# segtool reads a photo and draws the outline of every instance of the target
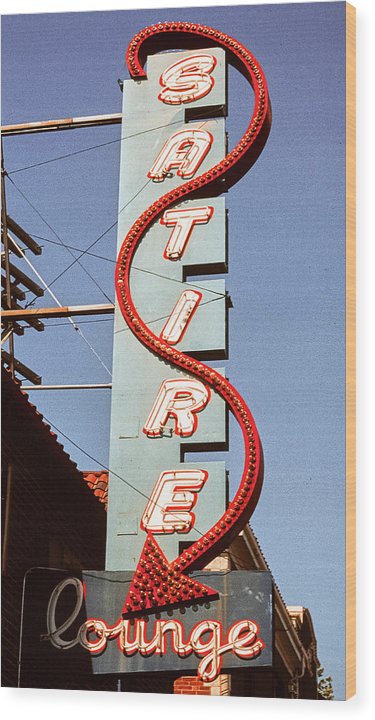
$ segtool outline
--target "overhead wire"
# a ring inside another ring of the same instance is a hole
[[[141,268],[135,265],[130,266],[134,270],[158,277],[173,282],[175,282],[197,288],[215,295],[221,298],[225,298],[227,294],[218,292],[200,285],[195,284],[188,281],[182,281],[175,278],[168,277],[150,270],[146,270],[145,268]]]
[[[8,175],[12,175],[21,172],[48,164],[72,157],[89,151],[121,142],[151,132],[177,124],[181,124],[181,120],[177,120],[171,122],[150,128],[150,129],[141,131],[109,141],[84,148],[43,161],[12,170],[8,171]]]
[[[53,279],[50,284],[52,285],[64,275],[77,262],[81,265],[80,260],[89,250],[93,247],[111,230],[118,225],[118,220],[116,220],[83,251],[80,254],[80,255]],[[151,181],[149,178],[145,183],[135,194],[120,210],[118,214],[118,217],[141,193]]]
[[[101,463],[101,462],[87,452],[60,429],[45,416],[44,417],[45,421],[50,425],[75,447],[103,469],[115,476],[125,484],[143,497],[148,501],[152,498],[138,488],[127,481],[120,475]],[[15,240],[14,241],[17,247],[31,268],[35,273],[46,289],[51,295],[57,304],[62,307],[59,301],[53,292],[48,287],[41,275],[35,269],[30,261],[25,256],[21,248],[19,248]],[[70,324],[72,324],[75,330],[78,330],[84,339],[88,342],[74,321],[70,319]],[[110,372],[101,359],[93,348],[88,343],[91,348],[102,364],[111,376]],[[162,317],[149,321],[150,324],[169,317],[169,316]],[[208,304],[221,298],[214,298],[201,304]],[[195,528],[196,532],[201,536],[205,535],[196,526]],[[93,322],[97,322],[101,320],[94,320]],[[128,330],[130,328],[124,328],[124,330]],[[63,324],[68,325],[69,323],[65,323]]]
[[[75,260],[47,285],[43,279],[43,283],[57,303],[61,308],[61,305],[50,289],[52,284],[55,282],[77,262],[87,273],[99,288],[98,283],[93,279],[91,275],[80,262],[80,258],[86,254],[109,230],[116,226],[118,221],[115,222],[108,228],[97,238],[76,258],[74,256],[69,246],[64,243],[52,227],[11,178],[8,178],[21,195],[58,239],[60,245],[69,251]],[[80,329],[78,325],[70,319],[72,325],[79,333],[92,352],[112,378],[112,375],[109,369],[105,364],[95,349]],[[167,280],[185,284],[177,279],[168,277],[133,265],[133,269],[160,277]],[[142,191],[149,183],[150,178],[127,203],[119,210],[119,215]],[[225,298],[225,294],[197,285],[188,284],[207,291],[218,296],[218,299]],[[150,321],[151,323],[156,322],[161,319],[166,319],[170,316],[163,317]],[[109,302],[113,301],[100,288]],[[27,304],[26,308],[35,302],[36,298]],[[207,301],[201,305],[207,304],[212,301]],[[49,239],[43,238],[47,241]]]
[[[18,192],[24,199],[27,204],[31,207],[38,216],[50,230],[58,240],[62,247],[64,247],[73,258],[75,258],[73,253],[65,244],[58,234],[50,224],[25,194],[17,185],[11,177],[9,177],[9,180]],[[83,264],[79,262],[79,258],[74,261],[78,262],[83,271],[84,271],[104,296],[110,303],[112,300],[102,288],[95,278],[91,274]],[[49,285],[51,286],[54,282],[50,282]]]
[[[156,322],[170,318],[170,313],[169,315],[158,317],[146,322],[145,320],[145,323],[147,326],[156,323]],[[198,309],[203,306],[209,304],[218,300],[223,299],[220,297],[216,298],[213,298],[209,300],[199,304]],[[130,331],[130,329],[127,325],[126,327],[115,331],[114,334],[117,334],[123,332]]]
[[[76,259],[71,251],[70,253],[74,258],[73,262],[71,263],[50,282],[50,287],[67,272],[77,261],[85,271],[96,284],[96,282],[82,265],[81,265],[80,260],[88,251],[112,229],[118,224],[118,220],[116,220],[97,238],[96,238]],[[23,195],[25,199],[37,213],[46,224],[65,248],[65,245],[61,239],[53,229],[26,197],[27,196]],[[118,217],[122,212],[143,190],[151,181],[149,178],[148,181],[139,190],[119,211]],[[142,134],[166,127],[174,124],[181,123],[181,120],[177,120],[165,125],[154,127],[146,131],[141,131],[133,135],[134,136]],[[84,149],[82,151],[86,151],[92,149],[123,140],[128,139],[132,136],[126,136],[123,138],[118,139],[115,141],[111,141]],[[7,172],[9,179],[22,195],[23,194],[14,182],[10,176],[12,174],[17,171]],[[210,119],[206,119],[200,126],[201,129]],[[63,159],[61,155],[53,160]],[[199,120],[198,115],[193,120]],[[69,156],[75,154],[75,153],[66,155]],[[203,115],[207,113],[203,110]],[[81,151],[76,151],[77,153]],[[40,164],[35,164],[36,166]]]
[[[38,278],[43,285],[46,290],[51,296],[55,303],[61,308],[63,307],[62,305],[54,293],[50,288],[41,275],[34,267],[31,262],[26,256],[22,249],[18,245],[14,237],[12,237],[12,241],[26,262]],[[70,317],[69,321],[73,328],[80,336],[88,346],[93,354],[94,354],[102,366],[112,378],[111,372],[95,349],[79,327]]]
[[[85,148],[21,168],[7,171],[7,176],[14,187],[55,236],[59,245],[65,248],[74,258],[73,262],[54,278],[48,285],[26,257],[20,248],[19,249],[23,256],[58,306],[63,307],[50,287],[77,262],[111,303],[111,300],[79,260],[85,255],[89,254],[111,262],[117,262],[112,260],[89,252],[93,246],[118,224],[118,219],[113,223],[84,250],[78,257],[74,256],[72,250],[81,250],[65,244],[55,230],[14,181],[10,176],[19,172],[30,169],[75,156],[79,154],[110,145],[159,129],[182,122],[178,120],[172,122],[110,141]],[[47,324],[47,326],[71,324],[82,336],[108,373],[112,375],[97,353],[77,325],[86,322],[101,322],[106,320],[83,321],[78,324],[69,318],[70,322],[66,323]],[[45,419],[70,442],[88,457],[109,472],[109,469],[105,467],[60,430],[46,418]],[[183,282],[133,265],[134,270],[147,273],[168,280],[184,284]],[[122,213],[146,187],[152,179],[148,179],[132,198],[120,209],[118,216]],[[225,298],[225,294],[221,293],[198,286],[193,286],[214,293],[217,297],[200,304],[206,305],[216,300]],[[149,500],[150,498],[117,474],[112,472],[116,476],[134,490]],[[148,321],[148,325],[164,319],[168,319],[169,315]],[[48,242],[55,242],[49,239],[33,235]],[[124,328],[116,332],[126,331],[130,328]],[[200,127],[207,123],[207,119]]]
[[[44,420],[69,442],[81,452],[85,455],[104,470],[117,478],[131,489],[148,501],[151,501],[151,496],[148,495],[114,471],[110,469],[85,450],[67,435],[53,423],[44,415]],[[194,528],[199,535],[203,536],[204,533],[200,532],[195,526]],[[155,503],[153,503],[157,506],[162,508],[163,507]],[[172,510],[170,514],[174,514]],[[175,516],[176,518],[179,516]]]
[[[8,175],[12,175],[21,172],[48,164],[72,157],[86,152],[108,146],[152,132],[177,124],[181,124],[181,119],[173,120],[173,121],[144,130],[121,137],[111,141],[108,141],[84,148],[36,163],[12,170],[8,171]],[[199,114],[197,114],[194,119],[199,119]],[[203,110],[203,116],[207,111]],[[219,106],[223,109],[224,105]]]
[[[93,146],[81,149],[64,155],[7,172],[9,180],[46,225],[57,238],[61,246],[68,250],[74,259],[72,263],[68,266],[51,281],[47,287],[45,282],[37,272],[32,268],[60,307],[63,307],[49,288],[77,262],[110,302],[112,302],[96,281],[80,262],[81,258],[87,254],[102,260],[116,263],[116,261],[90,252],[91,248],[111,230],[118,225],[118,220],[113,223],[76,258],[70,250],[81,250],[65,244],[48,222],[14,182],[10,175],[71,157],[102,147],[114,144],[151,131],[169,126],[180,122],[180,120],[143,131]],[[45,420],[70,443],[104,470],[115,476],[126,485],[149,501],[150,497],[112,470],[107,467],[86,451],[49,420],[44,416]],[[50,326],[72,324],[84,339],[110,375],[110,372],[94,349],[77,326],[84,323],[112,321],[112,318],[83,321],[76,323],[70,319],[70,323],[50,323],[45,325]],[[133,265],[133,269],[142,272],[160,277],[164,279],[185,284],[177,279],[168,277]],[[203,306],[226,297],[226,295],[189,283],[194,287],[198,287],[219,296],[200,304]],[[119,211],[119,215],[143,190],[149,184],[150,178],[145,184]],[[147,325],[169,318],[169,315],[149,320]],[[33,235],[48,242],[55,242],[49,239]],[[128,326],[115,332],[121,332],[129,330]],[[205,535],[195,527],[196,532],[200,535]],[[230,554],[236,559],[235,554]]]
[[[46,237],[38,235],[29,231],[28,233],[30,236],[39,240],[42,240],[55,245],[61,247],[60,243],[56,242],[56,241]],[[88,251],[86,251],[85,254],[92,257],[103,260],[108,261],[106,262],[116,263],[116,260]],[[67,247],[74,251],[81,252],[83,248],[78,248],[78,247],[66,244],[66,248]]]
[[[79,327],[80,323],[74,322],[70,317],[69,322],[64,325],[71,324],[76,331],[77,331],[109,375],[113,377],[111,372],[88,339]],[[50,288],[52,283],[47,284],[39,273],[35,269],[20,248],[19,249],[24,257],[51,296],[60,308],[62,305]],[[201,304],[201,306],[206,305],[216,300],[225,298],[225,294],[208,289],[201,286],[188,283],[188,284],[215,294],[217,297]],[[185,284],[177,279],[165,276],[133,265],[133,269],[160,277],[167,280]],[[168,319],[169,315],[167,315],[148,321],[149,325],[164,319]],[[127,330],[130,328],[124,328],[117,332],[122,332]],[[47,323],[47,327],[53,325]],[[56,325],[62,325],[62,323],[57,323]],[[30,302],[26,307],[30,305]],[[45,237],[44,239],[48,241]],[[111,303],[110,298],[108,298]]]
[[[77,325],[94,323],[107,322],[113,322],[113,317],[111,318],[100,318],[92,320],[75,321]],[[69,323],[67,322],[63,322],[61,323],[45,323],[45,327],[59,327],[69,325]]]
[[[113,322],[113,318],[103,318],[99,319],[89,320],[75,322],[76,325],[85,324],[104,322]],[[170,318],[170,314],[153,319],[146,322],[147,325],[150,325],[162,320]],[[45,323],[45,327],[60,327],[65,326],[71,324],[66,322],[62,322],[60,323]],[[209,304],[223,298],[214,298],[199,304],[199,307]],[[131,328],[126,327],[115,331],[115,334],[128,331]]]
[[[171,282],[176,282],[182,284],[188,283],[190,287],[194,287],[219,296],[223,298],[225,297],[225,293],[220,293],[211,289],[198,285],[194,284],[189,281],[183,281],[163,275],[154,271],[147,269],[134,265],[132,265],[132,269],[152,275],[156,276]],[[106,261],[111,263],[116,264],[117,261],[113,259],[93,253],[85,251],[85,254],[89,255],[95,258]],[[40,236],[33,233],[28,233],[33,237],[60,246],[60,245],[51,239]],[[82,249],[69,245],[66,246],[74,250],[80,251]]]
[[[75,257],[70,247],[63,242],[57,233],[16,184],[10,176],[17,171],[7,171],[7,175],[10,181],[25,200],[52,232],[63,247],[67,249],[74,259],[69,265],[52,280],[49,284],[51,286],[65,274],[70,269],[78,262],[81,267],[104,295],[110,303],[111,300],[96,280],[79,260],[112,229],[118,224],[118,219],[113,223],[100,235],[77,257]],[[125,136],[125,137],[104,143],[67,154],[67,157],[86,151],[124,140],[133,136]],[[118,216],[122,213],[124,209],[130,205],[149,183],[152,180],[149,178],[146,182],[137,192],[119,211]],[[134,136],[166,127],[170,125],[182,122],[178,120],[164,125],[155,127],[145,131],[141,131],[133,135]],[[64,155],[59,157],[42,163],[34,164],[35,167],[48,162],[63,159]],[[200,128],[204,126],[210,120],[206,119],[200,126]],[[30,305],[36,301],[34,299],[27,304]]]
[[[111,469],[85,450],[77,443],[73,440],[44,415],[44,420],[70,443],[103,470],[114,476],[132,490],[149,502],[151,500],[151,496],[143,492],[139,488],[128,481],[123,477]],[[242,564],[244,560],[231,551],[231,557]],[[194,529],[202,538],[206,533],[199,530],[195,524]],[[152,500],[153,504],[157,507],[163,509],[165,508]],[[172,510],[168,513],[178,518],[178,516],[174,514]]]

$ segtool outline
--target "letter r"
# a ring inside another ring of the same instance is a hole
[[[147,419],[143,428],[143,432],[150,437],[158,437],[162,436],[164,428],[170,416],[175,418],[175,433],[184,437],[189,437],[195,432],[198,422],[196,414],[205,407],[210,397],[210,389],[198,380],[193,378],[184,378],[182,379],[172,379],[163,381],[152,409]]]

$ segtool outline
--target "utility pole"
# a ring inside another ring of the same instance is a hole
[[[5,191],[5,173],[3,155],[3,145],[1,139],[1,205],[2,227],[2,238],[4,246],[5,276],[5,301],[7,309],[10,310],[12,306],[12,300],[9,261],[9,241],[7,227],[6,196]],[[13,463],[8,461],[6,479],[4,525],[2,557],[2,572],[5,573],[7,569],[8,548],[9,538],[10,512],[12,494],[13,478]],[[14,380],[14,339],[13,330],[14,326],[12,320],[6,323],[4,333],[9,341],[9,369]]]
[[[48,318],[60,318],[77,316],[102,315],[114,314],[115,305],[111,304],[91,304],[93,305],[71,306],[63,306],[48,308],[31,308],[29,309],[19,308],[3,311],[1,314],[5,320],[23,320],[29,322],[39,317]]]
[[[25,326],[18,321],[23,322],[38,331],[44,330],[44,325],[39,318],[60,318],[81,315],[101,315],[114,313],[114,305],[60,306],[53,308],[23,308],[17,301],[25,301],[25,291],[19,287],[20,283],[37,297],[44,296],[44,289],[15,264],[10,261],[10,253],[31,265],[12,233],[35,255],[41,255],[42,249],[16,221],[7,215],[5,189],[5,171],[2,151],[1,188],[2,212],[2,238],[4,245],[1,263],[4,273],[1,277],[3,289],[2,298],[2,320],[4,324],[0,343],[9,342],[9,352],[2,350],[2,359],[9,368],[14,379],[15,371],[41,389],[74,389],[78,387],[91,388],[111,388],[111,384],[96,384],[90,383],[80,386],[73,385],[61,386],[41,386],[42,378],[14,356],[14,334],[23,335]],[[122,120],[122,113],[108,114],[37,121],[1,126],[1,138],[19,135],[52,132],[121,124]],[[35,269],[31,266],[35,274],[41,279]]]
[[[59,119],[9,125],[1,126],[1,132],[3,137],[24,134],[58,131],[108,125],[117,124],[121,124],[122,120],[122,113],[112,114]]]
[[[3,146],[1,140],[1,197],[2,229],[2,238],[4,246],[5,283],[5,296],[7,309],[11,311],[12,305],[11,287],[10,274],[9,247],[9,242],[7,224],[6,199],[5,188],[5,174],[3,154]],[[9,342],[9,368],[13,378],[14,378],[14,344],[13,325],[11,320],[7,322],[6,332]]]

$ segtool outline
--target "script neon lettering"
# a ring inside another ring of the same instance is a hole
[[[197,669],[198,677],[207,682],[213,681],[221,671],[224,655],[230,652],[240,658],[253,659],[259,655],[265,646],[264,642],[258,637],[259,630],[257,625],[253,620],[243,619],[231,625],[225,638],[222,623],[214,620],[204,620],[194,625],[188,637],[184,638],[184,626],[180,620],[155,620],[150,640],[146,636],[151,623],[138,619],[131,621],[120,618],[113,627],[100,618],[89,618],[81,624],[75,637],[67,642],[60,636],[70,629],[80,612],[83,601],[83,590],[81,581],[76,578],[67,578],[57,585],[51,596],[47,611],[47,634],[42,636],[40,640],[49,640],[58,650],[68,650],[78,644],[93,655],[97,655],[105,650],[109,641],[116,639],[119,650],[129,658],[137,652],[145,657],[155,654],[164,655],[168,652],[167,635],[170,639],[170,650],[183,659],[194,653],[200,660]],[[76,591],[76,604],[74,610],[67,620],[57,627],[56,622],[56,612],[57,602],[61,594],[68,585],[73,585]]]
[[[256,657],[261,651],[264,646],[263,642],[257,639],[258,626],[250,620],[243,620],[232,625],[228,632],[228,644],[232,644],[238,658],[249,658]]]
[[[79,641],[77,637],[70,640],[65,640],[61,637],[77,618],[81,608],[84,596],[83,590],[83,586],[80,580],[76,578],[71,577],[63,580],[57,585],[50,596],[47,612],[47,635],[41,637],[41,640],[49,639],[54,647],[61,649],[69,649],[75,646]],[[68,619],[57,628],[56,623],[56,612],[58,600],[67,586],[73,586],[76,592],[76,600],[74,609]]]

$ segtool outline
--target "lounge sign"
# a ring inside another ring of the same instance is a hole
[[[124,594],[131,584],[132,572],[84,572],[80,577],[54,570],[34,570],[27,577],[25,591],[25,613],[23,618],[21,660],[22,685],[33,684],[32,677],[53,674],[117,674],[125,672],[181,671],[194,670],[204,681],[213,681],[224,668],[240,667],[251,662],[251,666],[259,667],[272,664],[272,580],[269,573],[235,572],[231,573],[197,572],[192,574],[191,579],[210,583],[217,591],[218,599],[212,602],[196,602],[140,619],[124,619],[119,612]]]

